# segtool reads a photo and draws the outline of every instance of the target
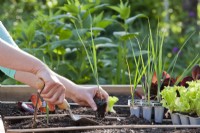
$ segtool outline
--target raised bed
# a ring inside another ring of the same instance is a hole
[[[181,132],[200,132],[200,125],[172,125],[171,119],[164,119],[163,124],[157,124],[153,122],[149,122],[141,118],[134,117],[130,117],[130,112],[128,104],[128,99],[130,98],[130,94],[129,90],[130,86],[126,85],[105,85],[107,86],[102,86],[109,94],[118,96],[120,100],[115,107],[117,114],[107,114],[105,119],[95,119],[95,113],[89,108],[81,107],[74,103],[70,103],[72,108],[73,113],[92,119],[100,123],[100,125],[90,125],[78,124],[74,122],[69,118],[68,114],[66,114],[62,111],[58,111],[50,115],[50,124],[45,126],[46,119],[46,115],[38,115],[38,119],[42,123],[38,125],[38,128],[32,129],[31,127],[27,127],[31,124],[33,116],[29,114],[18,111],[15,107],[17,101],[28,101],[30,94],[36,92],[35,90],[27,86],[0,86],[0,98],[2,102],[3,107],[6,107],[7,113],[10,115],[4,115],[3,117],[4,127],[0,118],[0,128],[1,126],[0,132],[2,133],[5,129],[7,133],[28,132],[50,132],[54,133],[75,132],[90,132],[94,133],[107,132],[151,132],[155,133],[160,132],[171,132],[179,130]],[[24,124],[25,129],[21,129],[20,124]],[[14,108],[13,113],[9,114],[10,109],[12,113],[12,108]],[[57,128],[55,124],[60,124]]]

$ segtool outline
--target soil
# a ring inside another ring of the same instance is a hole
[[[120,118],[116,119],[94,118],[88,118],[97,122],[101,125],[128,125],[132,124],[141,125],[148,125],[155,124],[157,123],[149,122],[141,118],[138,118],[134,116],[130,116],[130,111],[128,107],[117,107],[113,109],[115,109],[117,113],[116,114],[112,113],[107,113],[106,116],[121,117],[125,117],[125,119]],[[52,133],[66,133],[64,132],[73,133],[81,133],[79,132],[86,133],[137,133],[141,132],[156,133],[166,132],[183,133],[181,132],[188,133],[195,133],[200,132],[200,129],[171,129],[167,128],[163,129],[154,128],[150,129],[133,129],[123,128],[121,129],[101,129],[93,130],[71,131],[59,131],[49,132]],[[49,117],[49,124],[47,124],[47,120],[46,117],[38,118],[37,121],[37,128],[61,127],[78,126],[87,126],[91,125],[84,122],[74,122],[70,117],[66,116],[56,116],[54,117]],[[19,116],[32,115],[31,113],[23,112],[25,111],[19,109],[17,105],[18,104],[4,104],[0,103],[1,107],[0,109],[2,117],[3,116]],[[31,117],[26,119],[16,120],[5,120],[4,123],[6,129],[27,129],[32,128],[32,121]],[[71,106],[71,108],[74,114],[91,115],[95,115],[96,113],[91,108],[85,107],[75,106]],[[127,102],[129,97],[125,96],[120,96],[119,98],[120,100],[116,103],[122,105],[127,105]],[[52,112],[50,113],[62,114],[67,112],[65,112],[60,110],[56,110],[56,112]],[[165,124],[173,124],[169,121],[166,121],[162,123]],[[38,114],[43,114],[39,112]]]
[[[97,106],[97,108],[96,115],[94,115],[98,118],[104,118],[105,116],[106,111],[107,103],[105,99],[102,99],[95,97],[94,100]]]

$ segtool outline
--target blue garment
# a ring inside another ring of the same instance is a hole
[[[9,44],[15,47],[18,47],[15,42],[14,42],[12,38],[4,26],[0,20],[0,38],[5,41]],[[6,74],[8,76],[14,79],[14,78],[16,71],[14,70],[3,67],[0,66],[0,70]]]

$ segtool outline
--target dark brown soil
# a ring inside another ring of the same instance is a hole
[[[116,107],[115,109],[117,113],[115,114],[112,113],[108,114],[107,112],[106,116],[123,117],[125,117],[125,119],[108,119],[94,118],[90,118],[100,123],[100,125],[129,125],[127,124],[143,125],[147,124],[148,125],[155,124],[151,122],[151,123],[141,118],[133,117],[135,116],[130,116],[129,108],[125,107]],[[66,133],[64,132],[73,133],[78,133],[82,132],[87,133],[138,133],[142,132],[155,133],[169,132],[180,133],[195,133],[200,132],[200,129],[167,129],[169,128],[163,129],[155,129],[157,128],[151,129],[128,129],[124,128],[126,129],[104,129],[92,130],[72,131],[63,131],[49,132],[52,133]],[[84,122],[79,123],[72,121],[70,117],[66,116],[65,117],[61,116],[57,116],[55,117],[49,117],[49,124],[47,124],[47,120],[46,117],[42,118],[38,118],[37,124],[37,128],[45,128],[60,127],[81,126],[88,126],[90,125]],[[6,116],[21,116],[30,115],[32,114],[20,110],[16,104],[1,104],[1,109],[0,107],[1,115]],[[5,128],[8,129],[25,129],[32,128],[32,119],[28,118],[29,119],[15,120],[8,120],[4,121]],[[91,109],[86,107],[72,106],[71,107],[74,114],[91,115],[95,115],[95,112]],[[128,100],[127,96],[120,96],[119,101],[117,104],[126,104],[127,106],[127,100]],[[60,114],[66,113],[64,111],[58,110],[57,111],[53,113]],[[165,122],[162,124],[171,124],[171,122]]]
[[[104,118],[105,116],[106,111],[107,103],[105,99],[102,99],[95,97],[94,100],[97,106],[97,110],[95,116],[98,118]]]

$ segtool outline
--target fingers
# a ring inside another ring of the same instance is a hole
[[[65,97],[65,91],[64,86],[63,86],[59,84],[52,85],[50,84],[51,85],[46,84],[44,89],[41,94],[41,95],[44,99],[44,100],[53,104],[59,104],[63,103],[63,101]]]
[[[57,89],[58,89],[58,86],[53,86],[55,87],[45,87],[41,94],[42,97],[45,98],[50,98],[55,94]],[[49,88],[50,88],[50,89],[49,90]],[[45,94],[45,92],[46,92],[46,93]]]
[[[58,96],[56,95],[54,95],[50,98],[44,98],[44,100],[51,103],[56,105],[64,103],[63,102],[63,98],[64,100],[65,96],[66,95],[62,94]]]
[[[79,100],[75,100],[76,102],[77,103],[82,106],[90,106],[95,112],[97,109],[97,107],[94,101],[92,100],[94,99],[87,99],[87,101]]]
[[[99,87],[99,89],[97,91],[95,96],[99,98],[106,99],[104,100],[108,101],[108,97],[109,97],[108,93],[101,87]]]
[[[89,99],[87,99],[87,102],[91,108],[95,111],[97,110],[97,106],[92,97],[89,97]]]
[[[95,96],[99,98],[104,99],[107,101],[108,101],[108,97],[109,97],[108,93],[100,87],[98,88],[99,87],[94,87],[87,90],[89,91],[86,91],[87,95],[86,97],[88,97],[84,100],[86,100],[87,104],[89,104],[89,105],[95,112],[97,109],[97,107],[96,102],[95,104],[93,97],[94,99],[94,95]]]
[[[44,68],[39,71],[38,71],[36,75],[42,80],[44,81],[44,84],[45,86],[41,94],[41,95],[44,99],[45,100],[48,102],[49,102],[53,104],[60,104],[64,101],[66,88],[65,87],[60,81],[56,75],[49,69],[48,68]],[[41,87],[38,88],[41,89]]]

